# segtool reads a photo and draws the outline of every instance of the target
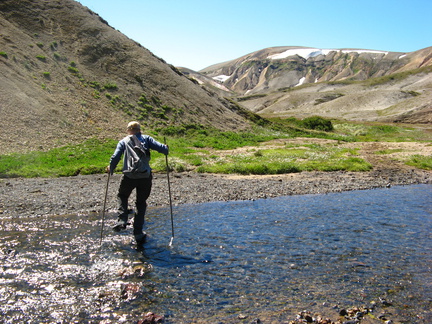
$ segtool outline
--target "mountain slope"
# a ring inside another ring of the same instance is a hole
[[[2,0],[0,4],[0,106],[0,154],[14,151],[43,150],[51,147],[79,141],[95,136],[102,137],[121,137],[124,133],[125,123],[131,119],[137,119],[149,127],[163,127],[174,124],[195,123],[215,126],[221,129],[234,129],[248,127],[248,121],[238,113],[238,107],[199,86],[140,45],[109,26],[107,22],[87,8],[72,0]]]
[[[432,98],[432,47],[409,53],[401,53],[356,49],[327,50],[303,47],[274,47],[255,52],[231,61],[213,65],[199,72],[204,76],[220,82],[220,87],[225,87],[229,92],[237,94],[239,100],[243,106],[264,116],[290,116],[303,117],[312,115],[359,120],[399,121],[428,123],[431,119],[430,113]]]
[[[228,62],[213,65],[198,72],[217,80],[223,80],[223,85],[241,95],[266,92],[283,88],[288,88],[304,84],[328,81],[355,80],[363,80],[432,65],[432,47],[410,53],[403,53],[358,49],[322,49],[303,47],[275,47],[261,50]]]
[[[423,72],[411,75],[396,81],[389,79],[385,83],[371,84],[370,80],[352,83],[334,82],[330,83],[324,82],[295,88],[291,90],[279,91],[260,96],[252,96],[240,98],[242,105],[263,116],[270,117],[295,117],[302,118],[315,115],[331,118],[362,121],[378,121],[416,123],[430,123],[432,116],[430,112],[432,100],[432,73]]]

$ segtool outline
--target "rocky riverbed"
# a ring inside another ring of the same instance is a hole
[[[432,172],[410,168],[377,168],[369,172],[306,172],[290,174],[269,176],[244,176],[200,174],[194,172],[180,173],[170,173],[170,180],[173,205],[190,204],[214,201],[245,200],[263,199],[280,196],[308,194],[323,194],[333,192],[379,188],[399,185],[403,185],[432,183]],[[58,178],[36,178],[28,179],[18,178],[0,179],[0,218],[10,218],[46,215],[81,214],[98,212],[102,209],[108,176],[104,174]],[[160,206],[165,206],[169,204],[167,174],[155,174],[152,193],[148,201],[149,207]],[[116,173],[109,180],[107,202],[107,210],[114,210],[116,206],[116,195],[121,175]],[[131,195],[131,204],[135,195]]]
[[[82,231],[83,226],[95,226],[99,230],[98,214],[102,208],[108,178],[106,174],[60,178],[42,178],[24,179],[20,178],[0,179],[0,218],[3,226],[4,240],[0,254],[5,262],[3,274],[11,282],[17,282],[13,289],[6,285],[3,289],[17,308],[31,300],[35,306],[35,318],[42,318],[45,311],[44,307],[63,307],[62,300],[81,300],[67,307],[79,308],[84,299],[94,313],[79,312],[77,316],[105,316],[115,320],[124,318],[109,309],[119,307],[124,317],[129,319],[124,323],[137,323],[136,305],[141,305],[155,296],[157,280],[144,281],[132,266],[151,267],[150,263],[144,262],[135,251],[128,247],[132,240],[130,235],[109,234],[109,247],[102,263],[98,263],[100,251],[93,253],[98,247],[89,233],[94,231]],[[307,172],[269,176],[248,176],[200,174],[192,172],[170,174],[172,200],[175,205],[200,203],[209,201],[254,200],[291,195],[318,194],[416,184],[432,184],[432,172],[405,167],[388,166],[376,168],[369,172]],[[254,320],[254,311],[238,314],[238,322],[257,323],[317,323],[321,324],[348,323],[376,324],[381,323],[407,323],[406,318],[419,318],[414,323],[426,323],[431,316],[424,310],[428,300],[418,299],[413,293],[401,309],[400,296],[393,296],[396,300],[394,305],[385,299],[372,299],[372,291],[365,285],[365,295],[358,305],[354,305],[341,295],[336,304],[333,292],[323,304],[314,301],[296,310],[291,308],[260,310],[258,319]],[[360,279],[365,270],[368,280],[361,281],[366,285],[370,280],[387,287],[381,280],[397,273],[400,265],[392,264],[393,270],[385,270],[384,275],[367,263],[353,258],[346,270]],[[153,193],[148,201],[150,208],[169,205],[167,174],[154,174]],[[117,191],[121,175],[117,174],[109,178],[107,209],[115,212]],[[77,298],[79,283],[88,279],[96,277],[101,286],[94,285],[94,279],[90,280],[93,288],[85,299]],[[395,277],[395,291],[407,285],[403,275],[400,280]],[[85,215],[94,213],[88,217],[42,217],[50,215]],[[298,287],[292,292],[301,295],[304,284],[296,277]],[[115,268],[119,275],[111,277],[107,267]],[[205,313],[196,323],[209,323]],[[308,261],[317,263],[322,259],[313,257]],[[59,265],[63,271],[56,271],[52,264]],[[317,299],[321,298],[320,289],[316,286]],[[127,305],[135,299],[140,300],[131,307]],[[298,271],[298,265],[293,263],[291,270]],[[101,310],[95,308],[98,304],[107,306]],[[68,236],[64,236],[62,230],[66,226]],[[150,244],[147,251],[158,248]],[[149,316],[142,314],[140,318],[144,321]],[[65,294],[64,285],[68,285],[69,292]],[[156,312],[153,305],[147,308],[142,307]],[[27,242],[29,236],[33,242],[30,246]],[[202,245],[203,251],[207,252],[207,245]],[[29,282],[34,285],[23,285],[22,282]],[[53,222],[39,221],[50,218]],[[36,294],[34,286],[42,292]],[[184,249],[187,244],[186,239],[182,244]],[[116,217],[109,217],[112,224]],[[164,269],[163,274],[168,273],[170,269]],[[385,298],[388,288],[382,292]],[[169,289],[161,284],[160,289]],[[27,312],[27,318],[34,316]],[[167,323],[173,323],[168,316]],[[3,308],[9,307],[8,301]],[[161,311],[157,315],[166,315]],[[158,322],[152,319],[149,323]],[[186,278],[187,270],[183,270]]]

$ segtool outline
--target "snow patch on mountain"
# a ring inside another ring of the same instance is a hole
[[[285,51],[281,53],[275,54],[268,56],[268,59],[272,59],[274,60],[288,58],[286,57],[297,55],[306,59],[317,56],[322,55],[327,55],[333,51],[340,51],[343,53],[350,53],[355,52],[360,54],[363,53],[384,54],[385,55],[389,53],[384,51],[368,50],[352,50],[348,49],[344,50],[330,49],[305,48],[299,48],[297,49],[290,49]]]
[[[326,50],[313,48],[299,48],[297,49],[290,49],[285,51],[281,53],[275,54],[268,56],[268,59],[283,59],[288,57],[291,56],[297,55],[306,59],[310,58],[311,57],[315,57],[322,54],[323,55],[327,55],[330,51],[334,51],[330,49]]]
[[[228,79],[230,78],[230,76],[224,75],[219,75],[212,78],[215,80],[223,83],[224,82]]]
[[[306,79],[307,78],[304,77],[300,78],[300,79],[297,85],[294,86],[296,87],[302,85]]]

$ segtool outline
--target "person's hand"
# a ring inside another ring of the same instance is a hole
[[[106,172],[109,173],[110,173],[110,168],[109,164],[106,168]]]

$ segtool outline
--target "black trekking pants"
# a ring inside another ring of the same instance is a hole
[[[142,233],[143,228],[144,224],[144,220],[147,204],[147,200],[150,195],[152,186],[152,175],[148,178],[138,179],[132,179],[127,177],[123,174],[117,196],[119,205],[119,218],[127,221],[128,213],[128,201],[131,194],[134,189],[136,189],[136,206],[137,210],[134,217],[134,222],[133,226],[134,230],[134,235],[138,235]]]

